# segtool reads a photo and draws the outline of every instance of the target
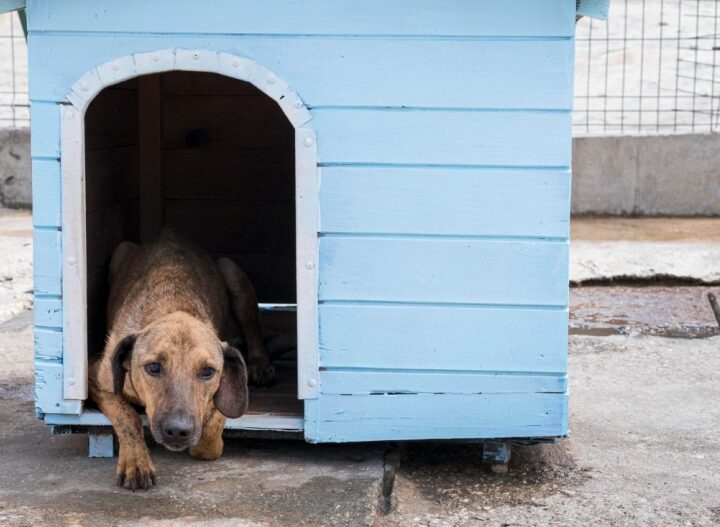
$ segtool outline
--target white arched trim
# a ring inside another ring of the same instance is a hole
[[[305,126],[311,119],[311,114],[299,96],[289,88],[288,83],[263,66],[249,59],[222,52],[207,50],[166,49],[153,52],[128,55],[103,64],[85,73],[73,86],[61,108],[62,235],[63,343],[63,399],[83,400],[87,398],[87,302],[85,204],[85,112],[92,101],[104,88],[135,77],[176,70],[215,73],[250,83],[277,102],[295,130],[297,322],[298,326],[298,390],[300,399],[316,398],[319,392],[318,287],[319,179],[315,130]],[[242,428],[244,417],[228,425]]]
[[[250,83],[277,102],[280,107],[295,128],[301,127],[311,119],[310,113],[297,93],[292,91],[287,83],[267,68],[249,59],[222,52],[207,50],[166,49],[148,53],[138,53],[124,56],[103,64],[91,70],[81,77],[72,87],[67,97],[68,101],[83,113],[89,104],[102,89],[129,79],[139,76],[176,70],[215,73]]]

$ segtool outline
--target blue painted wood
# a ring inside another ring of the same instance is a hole
[[[26,5],[25,0],[0,0],[0,13],[4,13],[20,9],[24,9]]]
[[[196,0],[175,0],[170,10],[165,3],[140,0],[116,0],[112,1],[80,0],[57,2],[42,0],[29,0],[31,30],[81,30],[90,31],[191,33],[268,34],[429,35],[439,36],[452,35],[462,36],[491,35],[507,36],[530,35],[571,37],[574,33],[575,0],[516,0],[501,2],[494,0],[467,1],[463,0],[397,0],[386,2],[359,3],[353,0],[285,0],[274,4],[271,9],[264,0],[222,0],[213,2],[212,7],[205,10]]]
[[[565,167],[570,166],[571,152],[571,116],[570,112],[457,111],[361,110],[328,110],[314,110],[312,123],[318,131],[318,150],[321,163],[359,163],[510,166],[532,166]]]
[[[167,48],[212,49],[250,58],[267,67],[290,84],[309,106],[447,107],[452,108],[511,108],[572,109],[572,95],[573,41],[477,40],[366,39],[229,37],[225,36],[157,36],[125,35],[120,39],[115,35],[83,35],[30,34],[30,66],[34,76],[30,89],[31,99],[62,101],[79,78],[92,68],[125,55]]]
[[[43,414],[47,413],[60,414],[71,414],[76,415],[82,413],[82,401],[76,400],[67,400],[63,399],[63,365],[58,362],[53,362],[35,359],[35,401],[37,411]]]
[[[567,311],[563,309],[523,309],[435,306],[322,304],[319,309],[320,329],[320,365],[325,368],[396,368],[416,370],[453,370],[564,373],[567,368]]]
[[[312,442],[334,442],[387,440],[492,438],[515,437],[547,437],[567,435],[567,398],[565,394],[512,393],[508,394],[417,394],[346,396],[325,395],[319,399],[305,400],[305,437]]]
[[[60,112],[58,104],[45,102],[33,102],[31,105],[31,120],[32,124],[31,145],[31,154],[33,158],[60,158]]]
[[[33,225],[41,227],[61,227],[61,175],[60,162],[56,160],[44,160],[33,160],[32,169]]]
[[[466,303],[562,306],[567,305],[568,289],[568,247],[566,242],[543,242],[465,239],[372,237],[353,237],[333,236],[320,239],[319,299],[323,301],[355,301]]]
[[[563,237],[569,236],[570,171],[493,170],[440,168],[435,169],[360,167],[336,167],[323,169],[320,197],[321,231],[340,233],[380,233]]]
[[[512,374],[503,374],[483,372],[441,372],[358,370],[323,370],[321,374],[321,393],[332,395],[410,394],[486,394],[509,393],[567,393],[567,378],[563,375],[552,376],[546,375]]]
[[[46,361],[61,360],[63,356],[63,346],[62,331],[57,328],[48,328],[36,326],[34,332],[34,343],[35,355],[37,359]]]
[[[88,435],[88,457],[93,458],[110,458],[114,457],[114,437],[112,433],[100,434],[92,433]]]
[[[58,297],[36,296],[34,303],[34,323],[36,327],[55,328],[59,329],[62,328],[62,299]]]
[[[578,0],[577,11],[577,15],[586,16],[603,20],[607,20],[610,6],[610,0]]]
[[[57,230],[36,229],[34,232],[33,243],[34,289],[35,295],[60,295],[62,291],[61,286],[62,257],[61,244],[61,233]]]

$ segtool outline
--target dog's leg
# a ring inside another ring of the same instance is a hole
[[[222,435],[224,428],[226,419],[224,415],[215,409],[212,415],[204,425],[201,438],[197,445],[189,449],[190,455],[198,459],[205,460],[213,460],[219,458],[222,454],[224,445]]]
[[[227,258],[220,258],[217,263],[229,292],[232,312],[239,326],[248,351],[248,370],[251,381],[258,385],[269,385],[274,381],[275,372],[264,346],[259,317],[259,310],[255,291],[247,275],[231,260]]]
[[[146,490],[156,484],[155,467],[152,461],[144,438],[143,427],[140,417],[130,404],[121,397],[112,393],[100,390],[92,390],[92,397],[111,422],[118,438],[119,448],[119,454],[116,472],[118,485],[131,490],[142,488]]]

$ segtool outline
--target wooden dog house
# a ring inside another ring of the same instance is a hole
[[[27,0],[34,201],[36,400],[38,415],[59,431],[101,430],[109,421],[87,405],[87,357],[102,347],[106,268],[111,251],[122,239],[149,240],[162,225],[172,225],[214,254],[232,256],[252,277],[265,311],[290,318],[297,331],[297,353],[282,389],[253,392],[249,414],[227,423],[230,430],[285,432],[316,442],[429,439],[545,440],[568,434],[567,351],[568,253],[574,40],[576,0],[448,1],[424,0],[360,3],[349,0],[219,1],[201,5],[187,0]],[[4,0],[0,9],[23,7],[25,2]],[[608,2],[586,2],[588,11]]]

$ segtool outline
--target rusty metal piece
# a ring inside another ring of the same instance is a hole
[[[710,291],[707,296],[715,317],[718,323],[718,326],[720,326],[720,305],[717,300],[716,296]]]

